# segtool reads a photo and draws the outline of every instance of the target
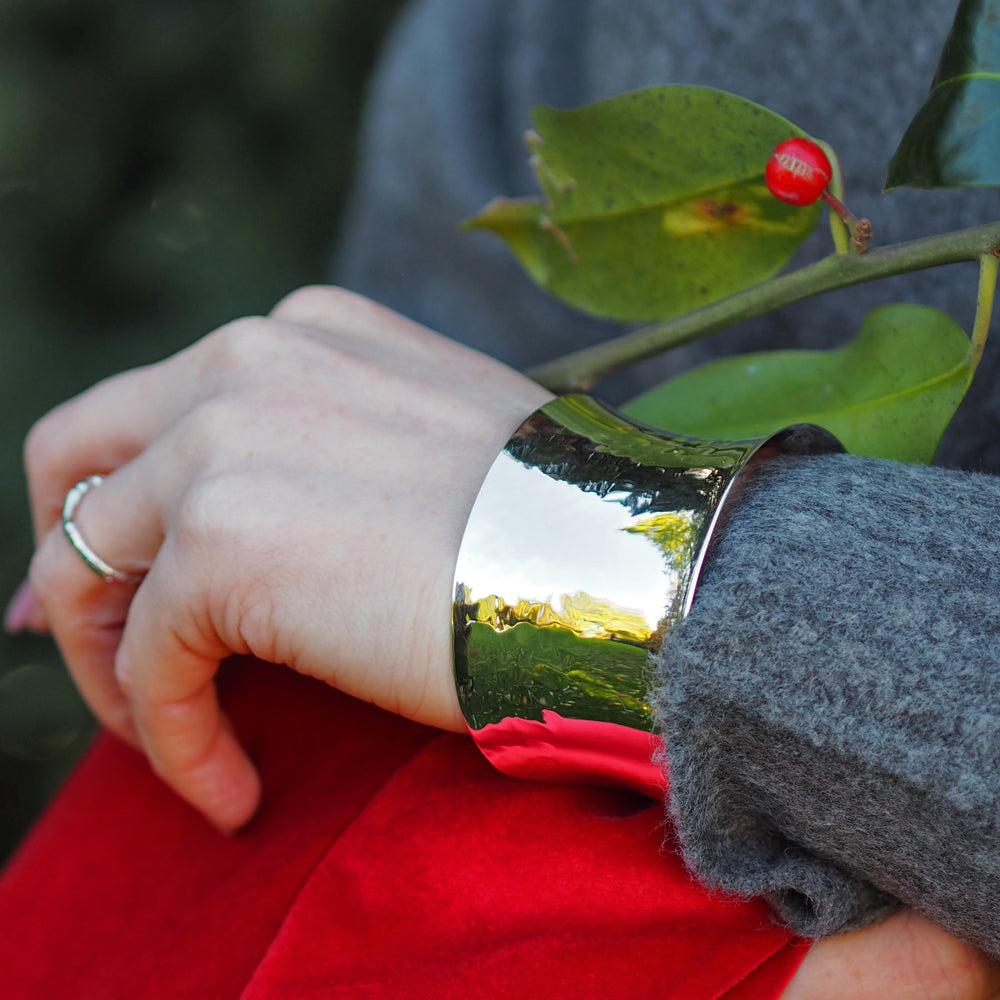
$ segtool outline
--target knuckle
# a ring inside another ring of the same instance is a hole
[[[308,285],[295,290],[279,301],[271,311],[271,317],[285,321],[311,324],[340,314],[347,310],[353,310],[362,299],[357,295],[337,286],[327,285]]]
[[[259,484],[253,475],[240,470],[224,470],[207,474],[192,484],[179,501],[168,537],[174,561],[183,568],[186,585],[214,599],[230,588],[242,589],[243,583],[233,572],[234,567],[255,567],[259,559],[260,535],[268,532],[268,515],[246,503],[246,499]]]
[[[61,407],[40,418],[30,429],[25,439],[24,448],[24,462],[30,480],[36,481],[42,478],[59,453],[61,418]]]
[[[226,474],[213,474],[200,479],[189,488],[180,502],[173,528],[174,541],[185,558],[190,559],[204,552],[210,554],[224,551],[237,531],[233,515],[234,495],[238,495],[233,480],[237,477]]]
[[[192,479],[196,481],[238,461],[246,450],[243,446],[253,439],[255,424],[253,414],[237,393],[226,393],[209,397],[195,404],[167,434],[168,445],[176,462],[190,473]]]
[[[190,452],[210,454],[221,448],[231,448],[234,430],[245,420],[245,414],[241,416],[239,408],[229,394],[222,394],[205,399],[197,403],[178,424],[178,433],[185,449]]]
[[[125,699],[129,702],[135,702],[137,695],[137,681],[134,663],[130,657],[121,654],[116,656],[113,669],[114,679]]]
[[[204,370],[214,375],[220,372],[242,372],[248,368],[255,369],[263,359],[273,355],[283,332],[278,324],[266,316],[247,316],[228,323],[204,337],[198,346],[202,356]]]
[[[23,448],[25,464],[30,476],[41,477],[65,460],[67,430],[71,430],[81,417],[86,418],[93,413],[94,408],[115,398],[123,383],[135,377],[138,371],[150,369],[137,369],[102,379],[80,394],[63,402],[38,419],[26,434]]]

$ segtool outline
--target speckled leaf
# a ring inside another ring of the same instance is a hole
[[[1000,0],[962,0],[941,57],[928,99],[911,123],[890,162],[885,189],[906,185],[927,188],[1000,184]]]
[[[624,321],[649,321],[678,315],[765,279],[781,269],[816,224],[820,207],[796,208],[777,201],[762,183],[765,163],[777,142],[802,132],[782,118],[753,103],[721,91],[685,86],[648,88],[575,110],[534,109],[535,132],[529,136],[535,170],[545,198],[494,201],[466,225],[495,231],[507,241],[534,280],[562,300],[592,314]]]
[[[941,436],[964,395],[972,373],[967,336],[948,315],[925,306],[901,304],[876,308],[865,320],[857,338],[848,346],[830,351],[776,351],[733,357],[692,370],[636,398],[622,409],[632,417],[671,431],[704,438],[743,439],[765,436],[788,425],[801,422],[818,424],[834,433],[851,453],[915,462],[931,462]]]

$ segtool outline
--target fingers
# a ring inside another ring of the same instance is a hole
[[[107,473],[127,463],[144,449],[156,433],[162,417],[154,405],[153,383],[148,369],[141,369],[108,379],[55,409],[34,425],[25,445],[25,461],[28,473],[36,541],[57,521],[66,492],[75,483],[94,473]]]
[[[43,536],[30,567],[31,593],[60,647],[73,678],[98,718],[121,737],[134,744],[137,739],[128,705],[113,676],[114,655],[120,640],[136,585],[106,581],[88,567],[64,535],[59,522]],[[141,497],[135,500],[132,467],[128,465],[83,496],[73,518],[85,542],[111,565],[141,576],[154,559],[161,539],[160,515],[156,505]]]
[[[241,331],[264,327],[268,321],[252,318],[231,323],[167,360],[110,377],[51,411],[34,425],[24,447],[37,541],[57,520],[67,490],[77,482],[93,474],[108,474],[133,460],[201,402],[219,392],[231,378],[241,375]]]
[[[205,586],[189,559],[181,566],[169,551],[161,558],[163,504],[175,502],[168,492],[159,492],[149,464],[140,460],[122,468],[84,496],[75,517],[84,540],[110,564],[134,571],[154,566],[138,586],[103,580],[85,564],[56,524],[44,537],[31,566],[31,582],[73,677],[85,699],[103,724],[145,753],[154,769],[172,788],[222,830],[232,831],[249,819],[259,800],[258,777],[219,711],[213,683],[220,659],[230,652],[198,610],[206,607]]]
[[[130,704],[136,732],[152,767],[165,782],[220,829],[230,833],[245,824],[256,810],[260,796],[260,779],[219,708],[214,682],[220,659],[230,652],[205,616],[200,621],[186,610],[198,607],[197,595],[178,593],[179,576],[169,557],[156,565],[132,601],[128,623],[116,656],[115,679]]]
[[[265,389],[267,380],[260,375],[277,359],[296,357],[295,337],[302,341],[304,330],[274,319],[252,317],[229,323],[166,361],[113,376],[51,411],[34,425],[24,446],[36,541],[56,522],[67,490],[75,483],[92,474],[107,474],[130,462],[199,404],[255,380]],[[325,329],[347,330],[356,322],[349,309],[339,323],[328,317]],[[381,317],[384,310],[369,304],[370,313]],[[343,292],[344,302],[364,302]],[[383,316],[380,321],[382,327],[389,325]],[[359,304],[353,312],[363,311]]]
[[[216,458],[224,467],[235,455],[244,459],[257,444],[257,430],[246,420],[258,407],[214,403],[219,385],[237,369],[237,336],[228,332],[159,367],[109,381],[43,421],[29,450],[37,522],[51,522],[42,533],[30,570],[31,597],[22,596],[14,609],[15,620],[43,620],[50,626],[80,692],[106,727],[145,752],[158,774],[221,829],[232,830],[250,818],[259,797],[257,777],[219,711],[212,682],[220,659],[231,651],[214,636],[210,643],[184,629],[208,605],[209,595],[194,588],[179,593],[177,583],[198,581],[197,568],[214,555],[189,549],[182,561],[166,559],[150,574],[181,501],[200,477],[211,479]],[[85,545],[112,567],[145,577],[140,586],[106,581],[92,571],[64,535],[59,514],[66,486],[97,468],[115,468],[83,496],[73,518]],[[121,420],[144,388],[144,404],[154,415]],[[135,449],[138,456],[115,467]]]

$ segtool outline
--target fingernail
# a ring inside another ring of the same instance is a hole
[[[8,604],[3,617],[3,628],[6,633],[12,635],[26,631],[30,631],[42,634],[48,632],[48,624],[43,611],[34,595],[29,583],[26,581],[21,584]]]

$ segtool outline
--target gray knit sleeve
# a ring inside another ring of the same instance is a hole
[[[737,512],[717,539],[689,618],[670,635],[662,651],[656,705],[668,748],[673,813],[689,865],[708,883],[742,895],[768,897],[782,918],[806,936],[821,936],[872,922],[901,900],[1000,958],[1000,531],[1000,479],[836,456],[783,459],[753,470]]]

